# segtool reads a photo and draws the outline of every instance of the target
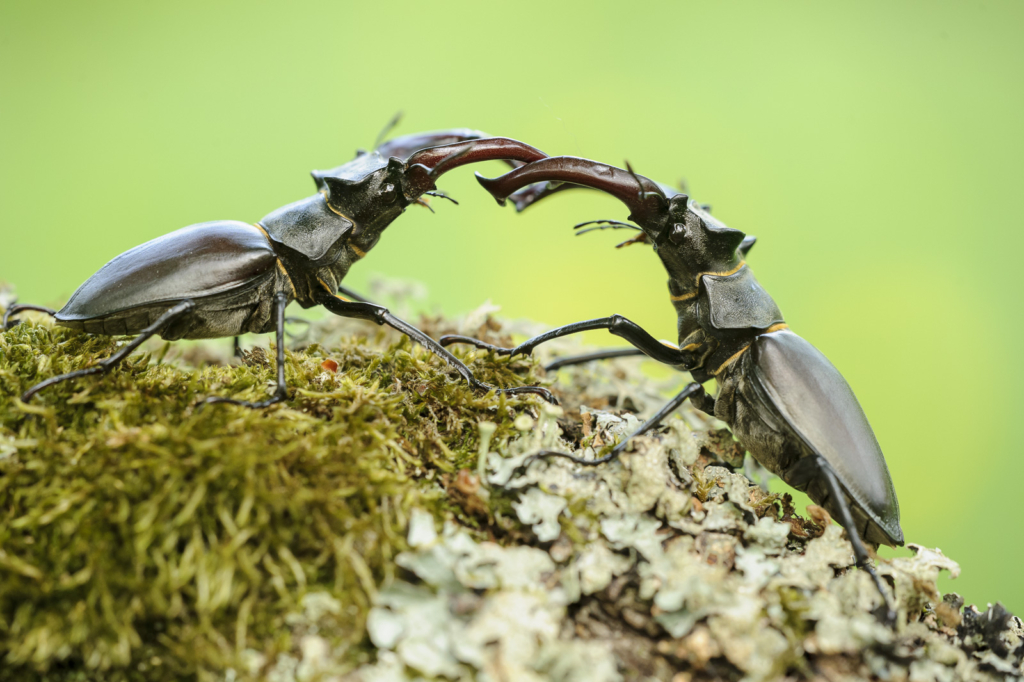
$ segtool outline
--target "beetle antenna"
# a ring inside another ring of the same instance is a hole
[[[399,110],[394,115],[383,128],[379,133],[373,145],[373,149],[377,149],[384,141],[387,136],[400,122],[404,114],[403,111]]]
[[[591,227],[576,234],[581,234],[598,229],[625,229],[642,230],[638,226],[625,222],[607,219],[596,220],[588,221],[576,224],[573,228],[575,230],[590,225],[596,225],[601,227]]]
[[[579,236],[590,232],[608,229],[628,229],[642,231],[639,227],[628,223],[612,220],[595,220],[576,224],[573,229],[578,230],[574,235]]]
[[[426,195],[441,198],[451,201],[454,205],[459,205],[459,202],[453,198],[442,191],[438,190],[436,191],[428,191],[423,193]]]

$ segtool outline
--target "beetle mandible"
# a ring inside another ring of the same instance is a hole
[[[444,346],[461,341],[509,355],[526,354],[547,340],[586,330],[605,329],[631,343],[638,350],[595,353],[554,363],[556,367],[599,358],[641,353],[691,374],[693,380],[653,417],[602,457],[586,460],[565,453],[545,451],[537,455],[557,455],[588,466],[610,461],[623,452],[630,438],[650,431],[689,398],[696,406],[727,423],[740,443],[766,468],[828,510],[847,531],[859,566],[869,572],[885,604],[884,615],[889,622],[896,617],[862,540],[877,544],[903,545],[897,498],[883,454],[865,415],[848,383],[822,353],[789,329],[776,303],[758,282],[744,260],[755,239],[723,224],[683,193],[632,172],[576,157],[552,157],[527,164],[496,179],[477,178],[501,205],[511,196],[519,210],[563,188],[582,186],[607,192],[627,205],[635,226],[615,221],[593,221],[602,226],[642,229],[641,241],[651,242],[669,275],[669,294],[678,316],[678,347],[659,341],[630,320],[618,315],[575,323],[541,334],[511,349],[497,348],[468,337],[448,336],[439,340]],[[706,394],[701,384],[716,378],[720,390],[715,398]]]
[[[466,366],[427,335],[379,305],[338,295],[340,284],[352,265],[373,248],[385,228],[411,204],[436,191],[435,181],[441,174],[465,164],[494,159],[525,162],[546,157],[541,151],[509,138],[490,138],[475,130],[460,129],[401,136],[332,170],[312,172],[318,193],[272,212],[255,224],[226,220],[195,224],[147,242],[114,258],[80,286],[61,311],[28,305],[13,305],[4,313],[2,328],[7,329],[12,315],[25,309],[50,313],[60,325],[94,334],[137,335],[135,339],[92,367],[48,378],[26,390],[21,399],[26,402],[41,389],[66,380],[109,371],[154,334],[168,340],[214,338],[276,331],[277,379],[274,395],[258,403],[213,396],[204,402],[224,402],[258,409],[285,400],[284,309],[293,300],[305,308],[321,305],[339,316],[363,319],[395,328],[436,354],[478,390],[494,388],[476,379]],[[525,385],[497,390],[508,394],[533,393],[554,401],[547,389]]]

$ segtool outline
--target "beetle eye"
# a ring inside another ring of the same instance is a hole
[[[672,226],[669,238],[674,244],[678,245],[682,244],[685,239],[685,224],[677,223]]]
[[[382,188],[381,193],[384,194],[389,194],[394,191],[394,185],[391,183],[386,183]]]

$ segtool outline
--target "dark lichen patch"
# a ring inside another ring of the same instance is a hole
[[[312,600],[327,599],[333,606],[315,627],[342,665],[352,667],[373,658],[366,641],[365,618],[380,586],[396,576],[395,556],[405,549],[409,512],[415,508],[470,521],[474,514],[449,501],[439,483],[440,475],[476,465],[480,420],[495,423],[494,438],[508,440],[515,416],[535,406],[536,398],[514,399],[473,391],[429,354],[399,337],[349,338],[334,346],[314,345],[287,353],[288,402],[262,410],[199,403],[213,394],[257,401],[269,394],[275,370],[267,352],[251,350],[238,365],[192,367],[156,362],[151,354],[137,354],[106,376],[92,376],[50,387],[25,405],[16,397],[33,384],[58,373],[81,369],[114,352],[122,340],[76,333],[34,318],[0,335],[0,667],[28,679],[182,679],[232,669],[243,671],[257,653],[268,661],[296,651],[304,631],[289,624]],[[477,377],[500,386],[537,377],[475,360]]]

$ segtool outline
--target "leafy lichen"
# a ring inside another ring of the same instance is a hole
[[[83,367],[112,352],[119,340],[70,332],[32,316],[0,338],[0,678],[71,680],[466,680],[560,680],[858,678],[927,680],[998,679],[1024,673],[1024,629],[998,605],[980,612],[934,586],[939,570],[959,571],[940,551],[911,545],[915,555],[878,563],[898,605],[899,621],[892,631],[870,614],[881,602],[868,576],[856,569],[845,533],[817,507],[801,518],[787,497],[766,493],[743,474],[735,444],[721,425],[688,408],[613,464],[589,469],[558,459],[530,459],[542,448],[596,455],[656,408],[667,384],[643,376],[634,359],[561,370],[556,380],[563,408],[472,391],[423,350],[375,327],[333,320],[313,323],[306,343],[288,352],[289,402],[263,411],[197,403],[210,394],[254,399],[267,394],[275,371],[266,353],[254,351],[240,364],[228,364],[225,344],[194,345],[172,363],[158,345],[109,374],[54,386],[25,406],[15,397],[40,378]],[[538,382],[538,365],[467,350],[463,357],[481,379],[501,386]],[[457,330],[494,337],[525,330],[476,314]],[[431,334],[455,329],[451,322],[424,320]]]

